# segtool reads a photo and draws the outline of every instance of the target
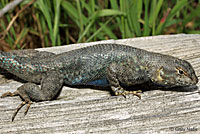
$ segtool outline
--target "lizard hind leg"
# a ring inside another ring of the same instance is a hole
[[[2,98],[10,96],[20,96],[20,97],[23,101],[17,108],[12,117],[12,122],[19,111],[23,106],[27,104],[27,107],[25,112],[24,115],[26,115],[32,103],[32,101],[37,102],[42,101],[46,101],[56,99],[58,96],[62,88],[63,82],[63,75],[58,72],[54,71],[53,71],[44,75],[42,80],[41,81],[41,87],[38,85],[34,83],[26,83],[21,86],[14,92],[13,93],[9,92],[4,93],[1,97]]]

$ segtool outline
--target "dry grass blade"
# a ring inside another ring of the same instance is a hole
[[[0,33],[0,40],[3,40],[11,27],[19,15],[21,13],[28,7],[34,3],[36,1],[34,0],[33,0],[26,5],[19,11],[17,13],[10,22],[8,26],[4,32],[2,33]]]

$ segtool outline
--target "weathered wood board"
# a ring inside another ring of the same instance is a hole
[[[126,134],[130,133],[134,134],[141,133],[164,133],[162,134],[171,133],[200,133],[200,97],[199,90],[192,89],[188,92],[172,91],[154,90],[143,92],[141,101],[136,96],[125,98],[118,96],[111,96],[109,91],[103,90],[70,88],[65,86],[64,87],[58,100],[34,103],[31,107],[27,115],[24,118],[25,107],[20,111],[13,122],[11,122],[12,115],[16,108],[21,102],[19,97],[0,98],[0,133],[27,133],[29,134],[36,133],[97,133],[116,134],[121,133]],[[82,44],[70,45],[59,47],[40,49],[38,50],[60,53],[66,51],[100,43],[120,43],[151,51],[172,55],[189,61],[193,66],[199,78],[200,78],[200,35],[181,34],[177,35],[169,35],[116,40],[112,40]],[[23,83],[10,79],[0,85],[0,95],[7,91],[14,91]],[[2,75],[0,79],[4,79]]]

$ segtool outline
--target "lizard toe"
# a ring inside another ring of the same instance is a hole
[[[23,101],[17,108],[12,117],[12,120],[13,122],[17,114],[24,105],[27,104],[27,107],[25,112],[24,113],[24,117],[26,115],[32,103],[31,101]]]

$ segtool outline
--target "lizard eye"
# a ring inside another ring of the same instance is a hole
[[[186,72],[180,68],[176,68],[176,69],[178,73],[178,74],[182,75],[186,75]]]
[[[184,74],[183,70],[178,70],[178,73],[182,75]]]

